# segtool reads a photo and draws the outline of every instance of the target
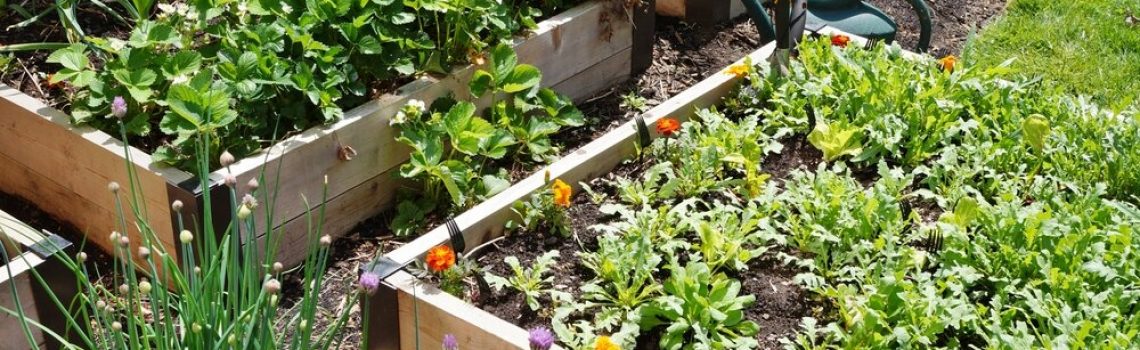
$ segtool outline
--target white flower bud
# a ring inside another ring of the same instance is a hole
[[[171,207],[174,212],[179,212],[182,210],[183,206],[183,202],[179,200],[174,200],[171,206]]]
[[[116,182],[113,181],[108,184],[108,190],[113,193],[118,193],[120,189],[120,185]]]
[[[185,244],[186,244],[190,243],[193,239],[193,235],[189,230],[185,230],[185,229],[180,232],[179,237],[180,241]]]
[[[139,291],[144,294],[148,294],[152,291],[152,286],[149,282],[144,280],[144,281],[140,282],[139,285]]]
[[[86,261],[88,257],[86,253],[84,252],[79,252],[76,257],[76,261],[80,264],[82,264]]]
[[[229,166],[235,162],[235,158],[228,150],[223,152],[220,156],[219,160],[220,164],[224,167],[228,167]]]

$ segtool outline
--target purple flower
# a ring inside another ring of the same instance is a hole
[[[359,284],[362,289],[368,293],[371,294],[375,292],[379,286],[380,282],[380,278],[376,273],[370,272],[364,272],[359,279]]]
[[[111,107],[111,111],[113,116],[120,119],[124,118],[127,112],[127,104],[125,100],[122,96],[116,96],[113,100]]]
[[[549,350],[554,343],[555,339],[551,331],[545,327],[537,327],[529,330],[529,336],[530,350]]]
[[[443,350],[459,350],[458,342],[455,336],[451,334],[446,334],[443,338]]]

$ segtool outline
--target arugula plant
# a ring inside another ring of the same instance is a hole
[[[593,326],[599,330],[612,331],[638,325],[641,318],[641,308],[647,305],[661,294],[662,288],[656,281],[654,276],[663,260],[661,254],[657,252],[648,235],[629,235],[619,236],[611,234],[604,234],[598,238],[598,247],[596,251],[579,253],[583,265],[592,271],[595,277],[581,287],[584,300],[590,302],[590,312]]]
[[[513,270],[513,275],[508,277],[497,276],[488,271],[484,272],[484,277],[491,287],[501,291],[504,287],[513,289],[523,294],[529,308],[533,311],[539,311],[542,307],[538,300],[545,294],[557,294],[562,293],[551,287],[554,277],[548,275],[550,269],[559,256],[559,252],[555,250],[545,253],[537,258],[530,268],[523,268],[517,257],[509,256],[503,260]]]
[[[775,240],[776,233],[766,217],[754,206],[739,208],[722,204],[716,204],[711,209],[687,218],[688,226],[696,233],[697,241],[693,245],[695,252],[693,260],[705,262],[714,271],[725,269],[736,271],[746,270],[748,263],[767,252],[769,241]]]
[[[690,262],[683,267],[673,260],[670,268],[671,274],[664,284],[665,294],[644,311],[642,329],[651,329],[658,326],[668,326],[660,342],[661,348],[669,350],[692,349],[754,349],[759,345],[753,337],[760,329],[756,323],[744,319],[744,309],[756,300],[752,295],[740,295],[740,282],[720,274],[714,274],[708,265],[700,262]]]

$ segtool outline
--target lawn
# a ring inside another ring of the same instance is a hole
[[[977,65],[997,65],[1012,58],[1011,69],[1030,75],[1043,77],[1044,81],[1068,92],[1090,97],[1099,104],[1116,109],[1137,102],[1140,89],[1140,23],[1129,25],[1125,20],[1130,10],[1140,10],[1140,0],[1091,0],[1079,1],[1015,0],[1009,4],[1006,15],[981,31],[967,46],[964,53],[966,60]]]

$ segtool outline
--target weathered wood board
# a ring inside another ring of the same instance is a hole
[[[497,349],[528,349],[526,331],[431,286],[425,285],[408,273],[398,272],[385,280],[387,289],[378,293],[368,301],[370,308],[379,309],[386,304],[386,313],[395,307],[399,316],[376,317],[370,332],[370,350],[415,350],[416,340],[421,344],[438,344],[445,334],[453,334],[460,340],[460,344],[477,344],[474,348]],[[502,234],[504,223],[512,217],[511,206],[515,203],[546,187],[546,173],[573,185],[604,175],[623,161],[634,155],[637,136],[635,121],[629,121],[506,190],[453,219],[461,230],[469,248],[490,240]],[[729,94],[741,79],[722,71],[703,81],[640,116],[648,126],[665,117],[687,120],[697,109],[713,105]],[[446,227],[440,227],[386,255],[390,259],[400,262],[416,259],[429,249],[450,240]],[[774,43],[749,54],[753,62],[763,62],[774,50]],[[398,342],[384,340],[396,338]]]
[[[0,84],[0,170],[0,189],[40,204],[49,213],[83,230],[90,241],[107,250],[114,248],[107,239],[110,232],[119,229],[114,198],[106,189],[109,182],[115,181],[127,188],[127,155],[136,173],[146,218],[162,247],[173,254],[178,253],[170,203],[177,198],[186,204],[183,213],[187,222],[200,222],[201,196],[197,178],[191,173],[152,164],[151,157],[138,149],[125,147],[115,137],[91,128],[71,126],[67,115],[9,87]],[[396,189],[389,173],[408,158],[408,149],[394,141],[398,131],[388,125],[388,119],[412,98],[429,102],[444,95],[466,96],[466,84],[475,67],[460,67],[445,77],[424,76],[393,92],[347,112],[340,122],[303,131],[206,178],[216,195],[226,194],[226,189],[217,190],[227,173],[237,177],[239,197],[247,190],[242,187],[252,178],[259,178],[263,188],[280,186],[274,208],[274,231],[286,235],[281,241],[295,241],[305,236],[305,197],[313,208],[319,204],[327,176],[329,208],[337,207],[324,232],[337,238],[356,224],[390,206]],[[537,30],[513,42],[521,63],[534,64],[543,71],[543,84],[579,101],[629,76],[636,67],[631,62],[651,54],[651,45],[634,45],[635,37],[652,39],[652,35],[634,35],[635,31],[653,31],[652,26],[635,27],[621,1],[595,0],[575,7],[540,23]],[[290,266],[303,261],[303,253],[291,248],[280,253],[276,259]],[[136,248],[142,242],[133,217],[128,217],[132,246]],[[358,155],[349,162],[336,156],[341,147],[352,147]],[[229,211],[224,195],[213,199],[217,213]],[[226,228],[226,219],[219,219],[213,227]],[[124,200],[134,195],[125,190],[118,193]],[[259,210],[257,227],[266,227]]]

